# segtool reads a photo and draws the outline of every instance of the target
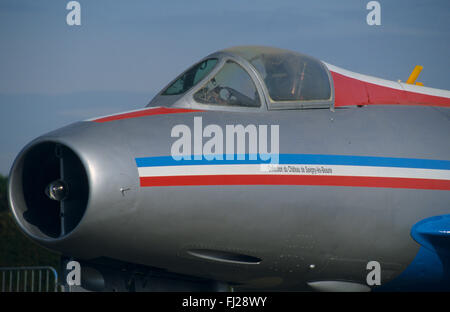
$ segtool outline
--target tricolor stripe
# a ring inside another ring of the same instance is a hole
[[[290,164],[341,165],[364,166],[391,167],[421,168],[424,169],[441,169],[450,170],[450,161],[444,160],[423,159],[409,158],[380,157],[368,156],[333,155],[318,154],[279,154],[279,164]],[[136,158],[136,163],[138,167],[160,166],[210,165],[231,164],[270,164],[272,158],[266,157],[271,155],[261,155],[264,157],[259,157],[259,155],[228,155],[224,154],[219,158],[217,154],[215,160],[208,160],[204,155],[197,160],[194,154],[190,160],[176,160],[171,156],[161,156]],[[265,158],[269,160],[262,160]]]
[[[202,110],[198,110],[179,108],[153,107],[150,107],[152,108],[147,108],[136,110],[121,113],[100,117],[92,119],[86,121],[91,121],[101,123],[119,120],[126,119],[135,118],[154,115],[173,114],[178,113],[183,113],[198,112]]]
[[[335,155],[283,154],[279,157],[279,164],[271,164],[260,159],[250,160],[247,154],[245,159],[226,160],[226,155],[222,155],[222,160],[208,160],[204,158],[197,160],[182,160],[178,161],[169,156],[136,158],[141,186],[176,186],[199,185],[318,185],[375,187],[450,190],[450,161],[441,160],[357,156]]]

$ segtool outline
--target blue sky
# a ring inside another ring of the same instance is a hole
[[[419,64],[425,66],[419,80],[429,87],[450,89],[450,1],[381,0],[381,26],[368,26],[366,22],[366,0],[279,1],[255,0],[208,1],[200,0],[185,1],[105,0],[81,0],[81,26],[67,26],[66,20],[68,0],[0,0],[0,173],[7,174],[15,156],[26,143],[38,135],[77,120],[114,112],[142,107],[172,78],[197,60],[214,51],[231,46],[253,44],[274,46],[303,52],[335,65],[358,72],[393,80],[406,80],[414,65]]]

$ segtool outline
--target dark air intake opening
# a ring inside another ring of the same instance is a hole
[[[67,147],[56,143],[48,142],[39,144],[33,147],[26,153],[23,161],[22,180],[23,194],[26,208],[23,212],[23,216],[24,220],[38,228],[42,233],[52,238],[57,238],[65,235],[69,233],[77,226],[86,210],[89,192],[87,175],[83,165],[79,158],[72,150]],[[67,187],[68,193],[66,198],[58,201],[50,198],[46,192],[50,184],[58,180],[63,181]]]

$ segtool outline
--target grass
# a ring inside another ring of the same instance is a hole
[[[58,270],[60,266],[60,255],[39,245],[27,237],[19,228],[13,219],[12,215],[8,207],[6,193],[7,178],[0,175],[0,267],[11,266],[51,266]]]

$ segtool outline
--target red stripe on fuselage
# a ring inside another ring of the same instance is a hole
[[[353,78],[331,71],[330,72],[333,79],[335,91],[335,106],[370,105],[420,105],[433,106],[450,107],[450,98],[443,97],[396,89],[371,83]]]
[[[200,112],[201,110],[186,109],[178,108],[172,108],[160,107],[158,108],[152,108],[131,112],[120,114],[99,118],[91,121],[100,123],[105,122],[113,121],[117,120],[134,118],[146,116],[157,115],[168,114],[183,113],[196,112]]]
[[[300,185],[323,186],[371,187],[392,188],[422,189],[439,190],[450,190],[450,180],[406,178],[365,177],[339,176],[313,176],[291,175],[195,175],[193,176],[169,176],[147,177],[140,177],[140,185],[144,187],[169,186],[189,186],[222,185]]]

